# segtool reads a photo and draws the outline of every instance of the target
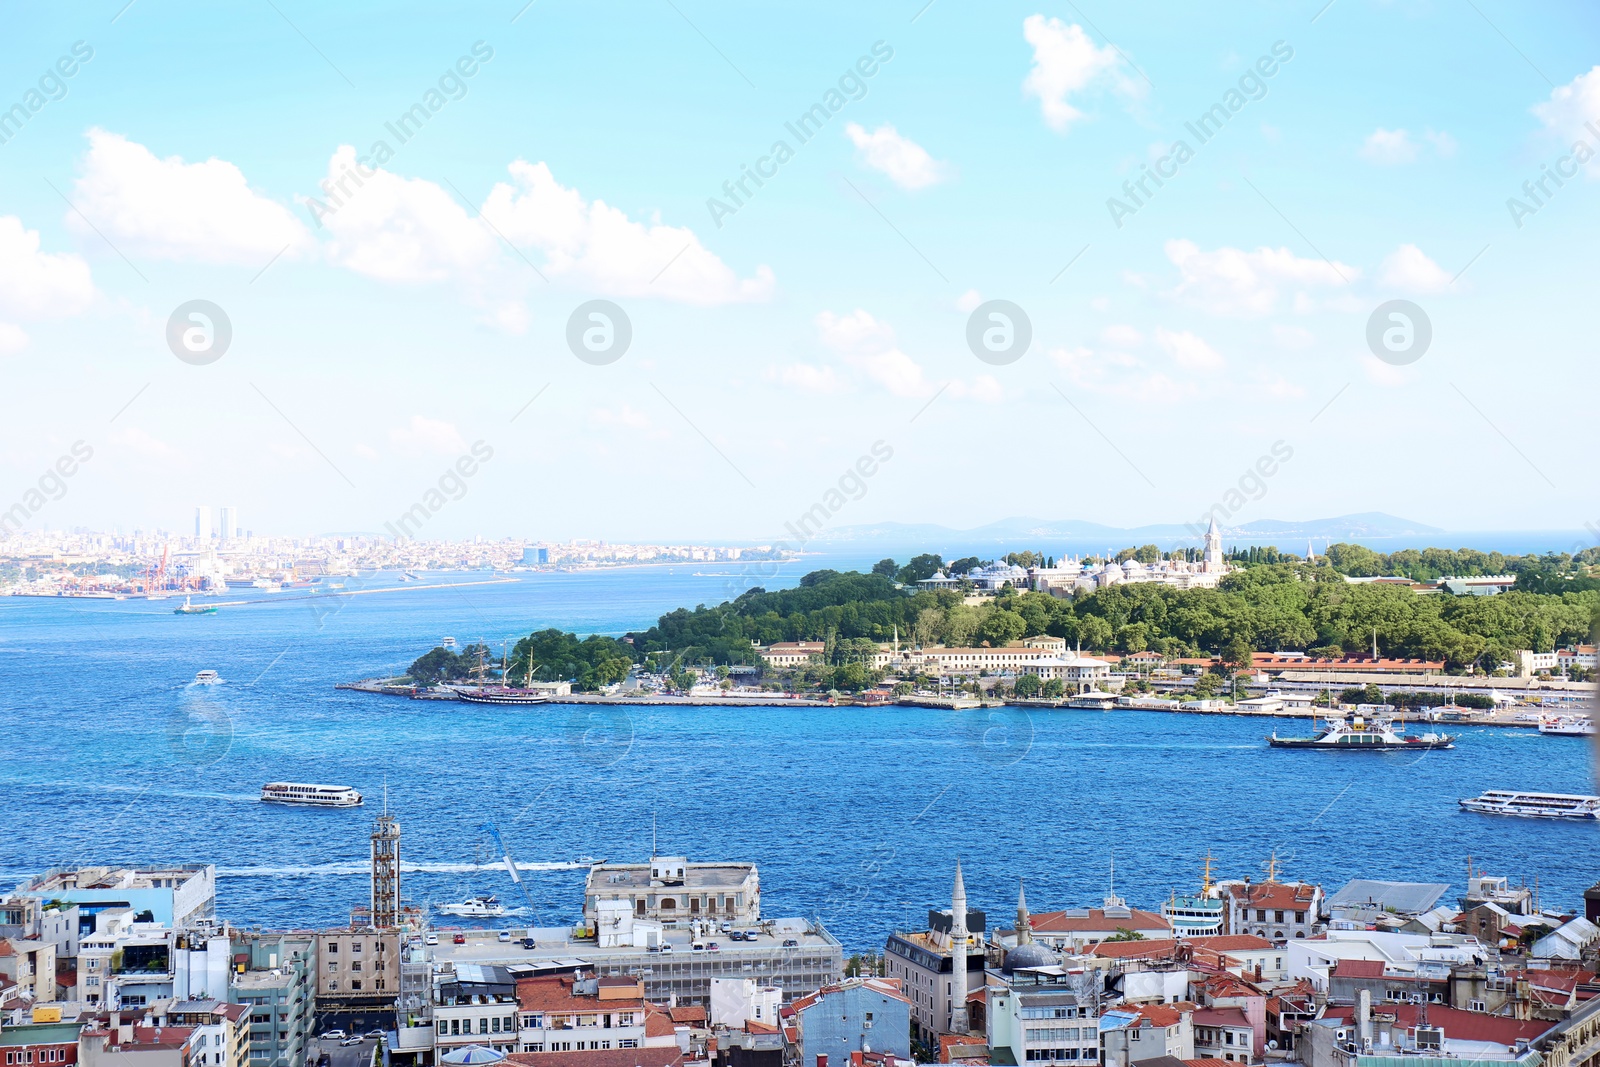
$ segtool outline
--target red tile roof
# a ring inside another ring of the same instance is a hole
[[[613,1011],[640,1010],[646,1003],[641,999],[609,999],[602,1001],[596,996],[578,996],[573,994],[574,978],[562,975],[548,975],[517,979],[516,992],[519,1008],[524,1011],[562,1012],[567,1011]]]
[[[1030,926],[1033,931],[1040,933],[1086,932],[1091,933],[1121,929],[1136,930],[1170,930],[1170,924],[1160,914],[1130,908],[1130,915],[1107,917],[1104,909],[1087,909],[1088,915],[1073,915],[1065,911],[1042,912],[1030,916]]]
[[[1205,1008],[1197,1010],[1193,1016],[1193,1024],[1198,1025],[1229,1027],[1248,1029],[1252,1028],[1252,1024],[1241,1009],[1234,1007],[1227,1008]]]
[[[1240,903],[1255,908],[1301,910],[1308,909],[1315,896],[1317,887],[1302,883],[1263,882],[1243,885],[1224,885],[1223,892]]]
[[[707,1010],[704,1006],[692,1005],[686,1005],[668,1008],[668,1014],[674,1022],[689,1024],[707,1022]]]
[[[1365,978],[1380,978],[1384,976],[1386,966],[1383,961],[1344,958],[1339,960],[1332,974],[1333,977]]]
[[[1518,1040],[1532,1040],[1559,1024],[1542,1020],[1525,1021],[1434,1005],[1427,1005],[1429,1025],[1441,1027],[1447,1039],[1496,1043],[1510,1048]],[[1375,1015],[1392,1014],[1399,1025],[1410,1028],[1417,1024],[1420,1005],[1386,1003],[1374,1006]],[[1324,1017],[1346,1021],[1354,1016],[1354,1006],[1330,1006]]]

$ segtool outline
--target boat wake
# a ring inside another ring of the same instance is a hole
[[[217,867],[216,872],[217,877],[260,878],[352,875],[370,873],[370,864],[336,863],[319,865],[291,866]],[[401,871],[409,873],[471,873],[485,871],[506,871],[506,864],[502,861],[494,863],[401,863]],[[519,862],[515,865],[519,872],[586,870],[590,864],[575,862],[543,862],[527,863]]]

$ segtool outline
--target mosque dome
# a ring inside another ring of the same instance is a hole
[[[1015,947],[1006,953],[1002,966],[1002,973],[1009,974],[1020,968],[1025,969],[1057,965],[1059,960],[1055,953],[1044,945],[1030,941]]]

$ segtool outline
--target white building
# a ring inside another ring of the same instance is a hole
[[[712,1027],[724,1026],[733,1030],[743,1029],[748,1020],[770,1026],[778,1026],[778,1014],[783,998],[782,989],[747,978],[711,978],[709,1021]]]

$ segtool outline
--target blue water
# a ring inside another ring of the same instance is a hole
[[[370,821],[385,790],[402,823],[405,861],[460,866],[494,858],[480,824],[494,820],[519,861],[647,857],[654,814],[662,853],[757,862],[768,915],[819,915],[850,948],[878,947],[888,929],[921,926],[927,906],[947,904],[951,866],[961,856],[973,904],[1008,922],[1021,876],[1033,910],[1100,903],[1114,854],[1117,893],[1148,908],[1195,884],[1207,849],[1220,876],[1258,876],[1275,849],[1283,876],[1319,881],[1330,891],[1354,876],[1462,883],[1466,864],[1540,884],[1545,905],[1573,909],[1600,872],[1600,830],[1591,825],[1507,820],[1458,812],[1455,800],[1493,786],[1594,793],[1586,743],[1522,730],[1467,729],[1456,751],[1417,755],[1269,751],[1261,737],[1271,729],[1303,732],[1305,723],[1135,712],[943,712],[914,709],[499,708],[404,700],[333,690],[334,682],[396,672],[445,635],[491,643],[544,626],[612,633],[645,626],[671,607],[716,602],[752,584],[789,585],[811,562],[770,577],[726,564],[524,576],[516,583],[271,602],[181,618],[170,602],[0,599],[0,883],[58,864],[214,862],[218,875],[218,911],[238,923],[307,926],[342,922],[367,893],[362,873],[291,873],[295,868],[364,865]],[[369,796],[367,809],[328,812],[261,805],[261,783],[279,779],[349,783]],[[494,891],[511,905],[522,898],[502,870],[408,873],[403,894],[417,904]],[[583,871],[532,873],[525,878],[540,921],[569,923],[580,914]],[[228,680],[215,688],[188,684],[205,667]],[[393,586],[392,577],[346,582],[351,589]],[[428,583],[483,580],[486,574],[428,578]]]

